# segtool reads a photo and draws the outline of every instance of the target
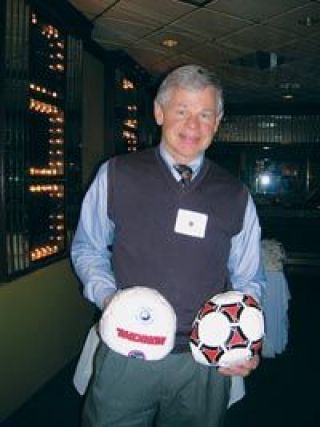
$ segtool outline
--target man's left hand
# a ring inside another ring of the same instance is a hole
[[[223,375],[230,376],[240,376],[244,377],[248,376],[251,372],[257,368],[260,362],[260,357],[258,356],[254,356],[254,357],[239,364],[235,365],[231,367],[222,367],[218,368],[218,372]]]

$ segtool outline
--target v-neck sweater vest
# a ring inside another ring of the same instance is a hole
[[[192,322],[202,303],[214,295],[231,287],[227,266],[232,237],[241,232],[249,192],[241,182],[207,158],[198,174],[187,187],[183,188],[175,179],[160,155],[158,147],[137,153],[115,157],[109,161],[108,190],[108,213],[115,226],[115,232],[112,250],[112,265],[117,285],[121,289],[133,286],[146,286],[157,289],[172,304],[177,316],[177,342],[186,343]],[[175,225],[179,208],[208,215],[204,238],[195,237],[175,232]]]

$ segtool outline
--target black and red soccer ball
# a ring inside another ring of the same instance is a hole
[[[260,352],[262,348],[264,335],[264,317],[262,308],[256,300],[251,296],[238,291],[229,291],[224,293],[216,295],[204,303],[198,312],[193,323],[190,338],[190,346],[194,359],[201,364],[212,366],[219,366],[228,367],[249,359]]]

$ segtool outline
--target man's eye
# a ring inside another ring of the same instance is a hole
[[[212,118],[213,114],[210,112],[205,112],[201,113],[201,118],[205,120],[209,120]]]
[[[185,110],[177,110],[177,114],[180,116],[185,116],[186,112]]]

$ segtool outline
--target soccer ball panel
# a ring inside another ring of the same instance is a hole
[[[251,341],[255,341],[261,338],[264,333],[264,320],[262,312],[258,310],[254,307],[246,307],[246,308],[241,315],[239,322],[241,328],[243,332]]]
[[[243,300],[244,296],[244,294],[238,291],[230,291],[222,293],[216,295],[209,300],[211,301],[218,305],[223,305],[234,304]]]
[[[203,317],[198,326],[198,335],[200,340],[200,344],[204,343],[210,347],[217,346],[226,341],[229,336],[230,332],[230,323],[227,317],[220,312],[213,312]],[[213,335],[212,330],[216,330]]]

